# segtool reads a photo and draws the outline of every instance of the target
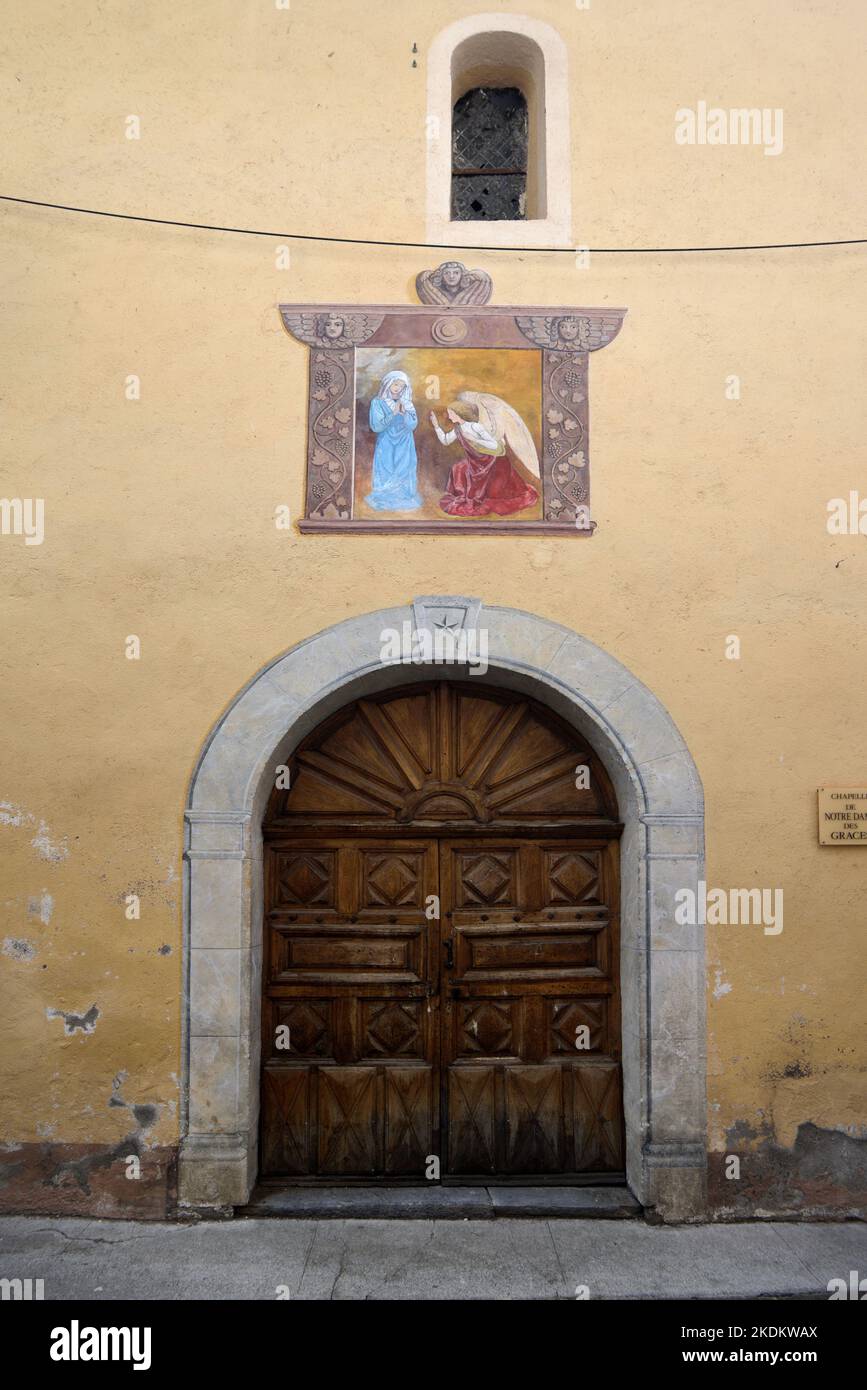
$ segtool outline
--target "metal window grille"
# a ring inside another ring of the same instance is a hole
[[[469,91],[456,102],[453,112],[452,141],[452,180],[451,215],[453,220],[522,220],[526,218],[528,127],[527,102],[518,88],[476,88]]]

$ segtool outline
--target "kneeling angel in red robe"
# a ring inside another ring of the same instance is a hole
[[[511,461],[515,458],[538,478],[540,474],[538,455],[532,435],[518,413],[498,397],[488,393],[464,392],[447,409],[446,414],[453,427],[447,434],[442,430],[435,414],[431,411],[430,420],[441,443],[448,445],[458,442],[464,457],[452,467],[440,506],[448,514],[461,517],[508,515],[535,505],[539,497],[538,491],[522,479]]]

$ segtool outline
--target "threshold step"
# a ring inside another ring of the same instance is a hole
[[[493,1187],[488,1189],[495,1215],[554,1218],[561,1217],[591,1217],[595,1219],[610,1218],[616,1219],[640,1216],[644,1209],[627,1187],[584,1186],[573,1187]]]
[[[284,1188],[260,1187],[254,1190],[249,1204],[236,1210],[236,1217],[268,1217],[318,1219],[489,1219],[507,1217],[622,1219],[641,1216],[642,1207],[627,1187],[581,1186],[552,1187],[485,1186],[473,1187],[288,1186]]]

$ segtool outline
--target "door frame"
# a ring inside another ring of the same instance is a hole
[[[628,1182],[641,1202],[665,1221],[693,1220],[706,1210],[705,988],[703,924],[677,925],[675,894],[685,889],[697,893],[704,866],[704,807],[700,779],[690,752],[669,714],[652,693],[613,656],[567,628],[535,615],[452,595],[417,598],[412,605],[361,615],[308,638],[263,668],[226,708],[205,742],[191,780],[185,811],[183,1068],[179,1192],[182,1207],[225,1208],[246,1203],[257,1173],[261,977],[262,863],[261,821],[276,765],[285,763],[300,740],[328,715],[358,696],[451,675],[518,691],[549,707],[589,740],[613,781],[624,829],[621,845],[621,978],[624,1102]],[[441,630],[444,621],[477,636],[465,651],[486,653],[485,665],[409,665],[382,658],[393,633]]]

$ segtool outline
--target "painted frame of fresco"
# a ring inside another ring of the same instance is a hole
[[[332,304],[279,305],[281,319],[288,334],[309,348],[307,472],[305,514],[298,524],[302,533],[335,534],[352,533],[483,534],[591,536],[597,527],[590,511],[589,403],[589,357],[616,337],[627,311],[621,308],[505,307],[459,302],[411,306]],[[410,519],[396,514],[364,519],[355,516],[356,408],[356,350],[360,348],[508,349],[541,353],[541,520],[455,517]]]

